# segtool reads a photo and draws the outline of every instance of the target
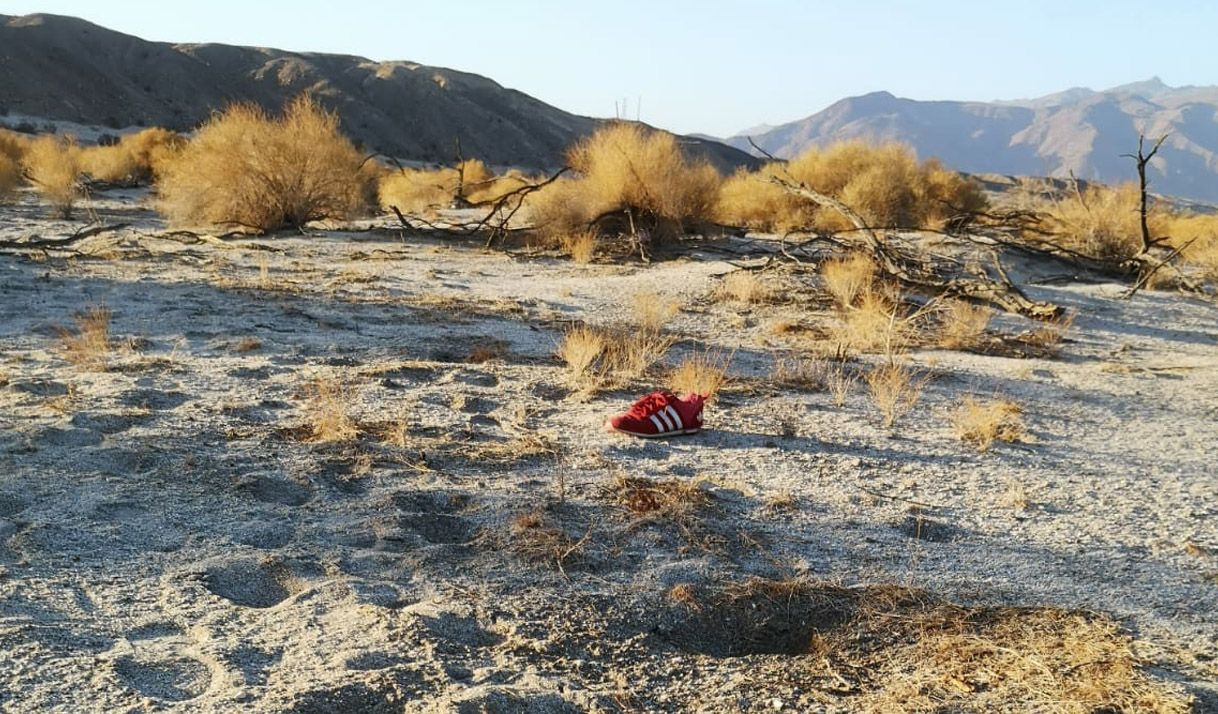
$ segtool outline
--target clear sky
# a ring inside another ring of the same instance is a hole
[[[1104,88],[1158,75],[1170,85],[1218,83],[1218,0],[1005,0],[861,0],[837,2],[786,0],[710,1],[560,0],[208,0],[201,2],[162,0],[0,0],[0,14],[54,13],[73,15],[147,39],[177,42],[217,42],[356,54],[380,60],[401,59],[479,73],[567,110],[594,116],[614,116],[616,102],[629,98],[628,115],[676,131],[728,135],[760,123],[780,123],[805,117],[844,97],[883,89],[910,98],[983,100],[1033,97],[1076,86]]]

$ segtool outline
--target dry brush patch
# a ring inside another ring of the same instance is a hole
[[[761,654],[798,656],[801,676],[809,679],[810,688],[857,712],[1033,711],[1057,714],[1085,714],[1103,711],[1178,713],[1190,711],[1190,697],[1180,688],[1152,675],[1135,653],[1133,640],[1114,620],[1099,614],[1046,607],[959,606],[914,589],[888,585],[848,587],[799,579],[773,580],[757,578],[709,592],[685,591],[674,601],[686,617],[676,628],[678,645],[717,657]]]
[[[737,270],[725,276],[715,292],[718,297],[745,305],[763,304],[775,301],[780,293],[780,288],[771,277],[764,273],[760,273],[744,270]]]
[[[959,217],[986,207],[987,202],[980,186],[933,160],[919,162],[911,148],[895,143],[872,144],[864,141],[847,141],[821,149],[812,149],[784,164],[771,163],[754,173],[739,172],[725,182],[715,215],[722,222],[763,230],[783,232],[798,229],[825,231],[849,230],[855,227],[835,212],[800,201],[770,182],[770,177],[783,176],[844,202],[854,208],[872,227],[946,228]]]
[[[592,392],[613,385],[626,385],[642,376],[663,359],[675,341],[671,336],[649,330],[600,328],[581,325],[569,329],[563,336],[557,348],[557,355],[567,366],[567,380],[570,387]]]
[[[33,186],[54,209],[59,216],[69,219],[73,208],[80,195],[79,180],[81,171],[80,162],[81,149],[72,137],[40,136],[32,141],[25,150],[22,159],[25,174]]]
[[[76,329],[58,328],[60,346],[65,358],[71,363],[84,368],[101,371],[106,370],[114,347],[111,339],[110,330],[111,312],[106,306],[94,306],[77,315],[75,319]]]
[[[918,402],[929,377],[919,374],[917,370],[903,363],[893,360],[871,369],[864,376],[872,401],[882,418],[883,425],[889,428],[893,427],[899,419],[912,410]]]
[[[127,186],[146,184],[185,144],[185,138],[173,131],[158,127],[152,127],[123,137],[111,145],[84,148],[81,153],[81,166],[83,173],[96,181]]]
[[[356,440],[360,433],[360,425],[351,414],[352,390],[350,386],[335,378],[318,378],[304,386],[304,407],[305,422],[301,430],[304,440],[319,443],[346,443]]]
[[[995,442],[1012,443],[1023,439],[1026,433],[1022,418],[1023,409],[1016,403],[1008,399],[997,398],[983,401],[971,395],[963,398],[952,414],[951,421],[957,436],[964,442],[974,445],[982,452],[988,451]]]
[[[708,400],[712,400],[719,392],[727,380],[727,371],[731,361],[731,355],[708,350],[703,352],[696,352],[686,357],[673,369],[669,378],[670,389],[676,394],[681,395],[692,393],[701,395]]]
[[[21,185],[22,179],[22,175],[21,168],[18,161],[4,153],[0,153],[0,201],[6,200]]]
[[[534,225],[555,237],[591,229],[602,235],[647,235],[651,243],[682,235],[687,228],[709,221],[721,179],[717,171],[707,163],[687,159],[673,135],[625,122],[614,122],[603,127],[568,151],[568,162],[577,177],[558,180],[531,196],[528,202]]]
[[[206,123],[180,152],[167,161],[158,180],[159,208],[174,224],[213,224],[239,226],[264,232],[286,227],[299,227],[311,221],[326,219],[347,219],[365,209],[367,188],[373,175],[352,143],[340,133],[337,116],[306,95],[291,101],[279,117],[268,116],[259,106],[235,104]]]

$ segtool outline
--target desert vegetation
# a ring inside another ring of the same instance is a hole
[[[114,143],[84,148],[81,152],[80,163],[82,172],[93,180],[119,186],[133,186],[148,184],[174,157],[185,145],[185,138],[175,132],[157,127],[152,127],[135,133],[124,135]]]
[[[602,235],[626,235],[643,238],[644,242],[670,240],[709,221],[722,178],[711,165],[687,158],[673,136],[631,123],[617,122],[605,126],[572,148],[568,154],[568,164],[577,175],[560,179],[531,197],[530,204],[534,224],[541,230],[556,237],[575,234],[592,229]]]
[[[860,141],[850,141],[806,152],[788,162],[768,164],[757,172],[739,171],[724,183],[716,210],[717,220],[732,225],[743,225],[760,230],[783,232],[794,230],[840,231],[854,227],[841,215],[803,200],[771,182],[769,178],[781,175],[835,198],[852,207],[873,227],[944,228],[955,218],[983,209],[987,202],[977,185],[933,160],[919,162],[911,150],[899,144],[872,144]]]
[[[80,195],[79,179],[81,170],[80,165],[81,149],[72,137],[41,136],[31,141],[21,157],[26,177],[60,217],[69,218]]]
[[[337,117],[307,95],[293,100],[277,118],[253,105],[233,105],[205,124],[181,150],[165,161],[157,182],[161,210],[174,224],[191,225],[212,224],[246,228],[264,232],[286,227],[300,227],[311,221],[350,218],[364,210],[371,176],[362,156],[340,132]]]

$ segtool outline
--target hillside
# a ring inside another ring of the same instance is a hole
[[[406,159],[447,162],[454,156],[454,141],[459,138],[465,154],[493,163],[526,167],[549,167],[561,164],[564,148],[599,125],[598,119],[571,114],[481,76],[408,62],[376,62],[357,56],[291,52],[272,49],[210,44],[173,44],[147,41],[70,17],[41,14],[17,17],[0,15],[0,115],[39,117],[114,128],[154,125],[190,130],[217,109],[234,100],[247,100],[275,110],[296,93],[310,90],[340,114],[345,132],[368,148]],[[689,145],[725,169],[752,161],[748,155],[715,142],[690,138]]]
[[[915,101],[880,92],[844,99],[811,116],[751,136],[766,151],[781,157],[791,157],[808,148],[856,138],[894,140],[911,144],[921,157],[937,157],[952,168],[971,173],[995,173],[1064,177],[1072,173],[1081,178],[1109,182],[1132,179],[1133,163],[1120,155],[1135,149],[1139,130],[1151,136],[1170,135],[1154,165],[1153,181],[1156,192],[1205,201],[1218,201],[1218,87],[1169,87],[1156,78],[1103,91],[1078,88],[1040,98],[1005,102]],[[728,139],[729,144],[749,151],[747,132]]]

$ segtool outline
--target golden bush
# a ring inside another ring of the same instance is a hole
[[[0,129],[0,154],[5,156],[14,162],[20,163],[31,141],[31,139],[17,132],[5,129]]]
[[[21,169],[17,162],[4,153],[0,153],[0,200],[8,197],[20,185],[22,177],[21,173]]]
[[[181,151],[167,160],[157,181],[161,212],[176,224],[216,224],[241,226],[262,231],[301,226],[314,220],[351,218],[366,207],[366,189],[372,175],[354,145],[340,133],[337,116],[321,107],[314,99],[304,94],[289,103],[280,117],[269,117],[261,108],[248,104],[234,104],[205,124]]]
[[[72,209],[79,195],[78,181],[80,173],[80,149],[73,138],[44,135],[30,142],[22,159],[26,174],[35,188],[52,206],[60,217],[70,217]]]
[[[897,143],[872,144],[862,141],[847,141],[822,149],[811,149],[787,163],[771,163],[754,173],[738,173],[726,182],[716,212],[720,221],[767,231],[789,231],[797,228],[827,231],[847,230],[854,227],[834,210],[815,206],[785,191],[768,180],[773,176],[781,176],[843,201],[857,212],[873,227],[944,228],[958,217],[984,208],[988,202],[977,184],[931,160],[919,163],[912,149]]]
[[[157,127],[124,136],[117,144],[92,147],[82,150],[81,159],[82,171],[94,180],[123,185],[136,185],[149,182],[157,171],[157,166],[162,165],[185,145],[185,139],[175,132]]]
[[[507,193],[524,185],[529,179],[521,172],[514,170],[498,177],[479,159],[467,159],[455,168],[423,169],[402,168],[383,174],[377,184],[377,201],[384,210],[394,207],[403,212],[424,212],[432,210],[493,202]]]
[[[658,240],[681,234],[691,225],[704,222],[712,217],[722,179],[709,163],[688,159],[673,135],[625,122],[613,122],[602,127],[568,151],[568,163],[577,174],[575,178],[556,182],[537,193],[530,203],[534,222],[545,231],[560,235],[588,228],[598,219],[612,216],[614,224],[601,224],[602,232],[640,233],[645,231]]]
[[[1129,182],[1116,186],[1092,185],[1078,195],[1058,200],[1034,199],[1029,207],[1044,214],[1047,220],[1044,227],[1056,234],[1055,240],[1066,247],[1095,258],[1124,260],[1138,254],[1142,248],[1139,208],[1140,204],[1140,189],[1136,183]],[[1153,237],[1163,235],[1165,212],[1153,205],[1147,219]]]

